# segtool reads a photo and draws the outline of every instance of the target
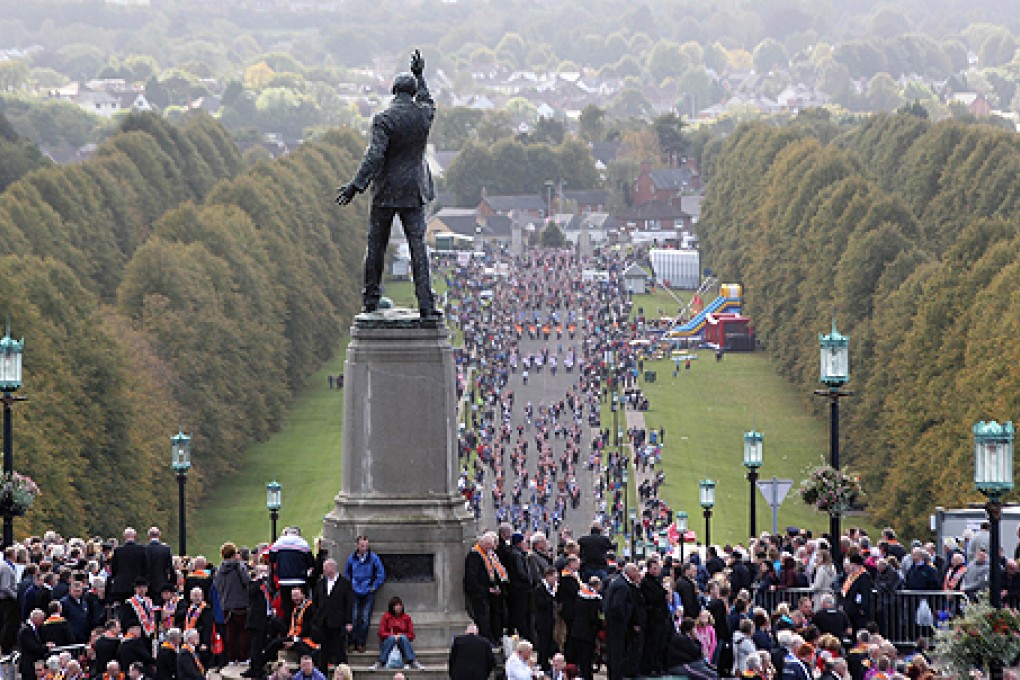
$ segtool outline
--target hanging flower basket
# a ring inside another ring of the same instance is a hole
[[[17,516],[21,516],[25,514],[40,493],[40,489],[32,478],[16,472],[10,473],[0,473],[0,514],[9,514]]]
[[[1020,612],[1009,608],[996,609],[991,606],[986,591],[974,602],[966,606],[962,616],[955,617],[946,627],[936,631],[936,643],[935,656],[939,665],[956,677],[967,678],[975,670],[982,670],[987,678],[992,664],[1008,668],[1020,655]]]
[[[807,478],[801,482],[799,492],[803,501],[818,510],[834,516],[845,514],[864,496],[858,475],[852,473],[845,468],[838,470],[829,465],[823,464],[806,470]]]

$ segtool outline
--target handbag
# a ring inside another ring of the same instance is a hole
[[[402,654],[398,645],[394,645],[387,658],[386,667],[392,669],[401,669],[404,665]]]
[[[916,611],[916,622],[919,627],[932,627],[934,624],[934,618],[929,605],[926,599],[921,599]]]
[[[222,636],[214,623],[212,633],[211,650],[212,654],[216,655],[224,653],[224,644]]]

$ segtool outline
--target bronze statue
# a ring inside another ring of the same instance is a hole
[[[397,74],[392,85],[393,100],[387,108],[373,117],[370,140],[355,179],[338,189],[337,202],[342,206],[349,204],[355,195],[372,185],[372,201],[364,271],[363,312],[372,312],[379,308],[381,278],[385,253],[394,216],[399,215],[409,246],[416,295],[421,319],[441,319],[441,312],[436,309],[430,278],[428,256],[425,244],[425,206],[435,196],[432,178],[424,157],[429,132],[435,113],[435,105],[423,77],[425,62],[419,51],[415,50],[411,57],[411,73]]]

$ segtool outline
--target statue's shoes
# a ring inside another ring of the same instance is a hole
[[[361,313],[371,313],[377,311],[378,307],[378,303],[365,303],[362,308]]]
[[[419,310],[419,315],[421,319],[426,320],[439,320],[443,318],[443,315],[441,311],[433,308],[434,309],[423,309]]]

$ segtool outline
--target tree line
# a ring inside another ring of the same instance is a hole
[[[76,165],[34,169],[12,183],[0,197],[0,300],[17,336],[26,338],[24,391],[31,399],[15,407],[15,467],[37,479],[44,492],[18,530],[55,529],[65,534],[113,533],[128,523],[156,522],[168,527],[176,514],[167,438],[180,427],[193,436],[192,500],[238,465],[245,445],[278,429],[293,392],[337,350],[340,320],[354,313],[358,295],[354,278],[364,246],[361,220],[352,212],[342,213],[331,203],[336,179],[351,174],[363,144],[352,132],[330,132],[276,162],[245,166],[225,129],[203,113],[174,126],[151,114],[131,115],[91,160]]]
[[[1020,419],[1017,329],[1020,317],[1020,233],[1020,142],[1015,135],[982,125],[948,121],[933,123],[921,116],[903,112],[872,117],[866,124],[823,141],[817,123],[779,128],[758,124],[741,126],[731,137],[705,148],[706,164],[712,168],[700,233],[707,263],[724,278],[744,283],[747,311],[780,372],[802,387],[805,395],[818,386],[818,332],[828,332],[832,318],[850,336],[852,397],[842,400],[844,459],[864,473],[868,505],[875,522],[892,524],[914,535],[925,534],[934,505],[956,506],[979,499],[973,487],[972,425],[975,421]]]

